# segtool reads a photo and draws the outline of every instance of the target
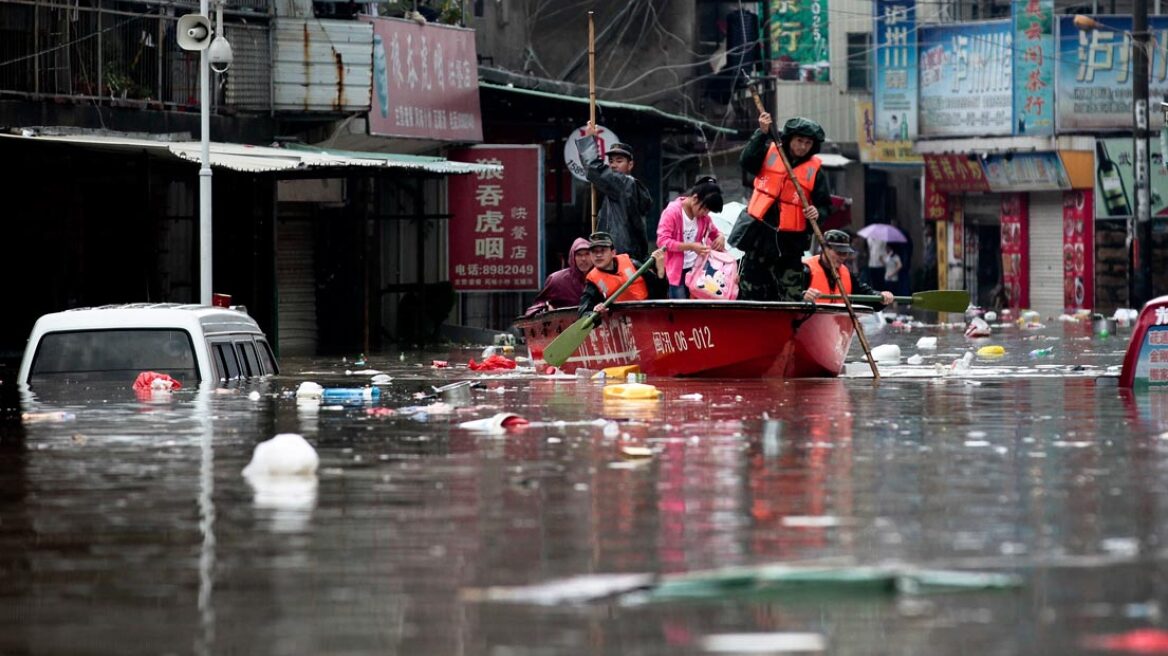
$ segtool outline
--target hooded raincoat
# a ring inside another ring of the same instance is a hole
[[[575,265],[575,255],[579,250],[589,251],[589,241],[584,238],[578,238],[573,242],[568,258],[568,266],[549,275],[531,307],[524,314],[530,315],[540,311],[566,307],[574,307],[579,305],[584,290],[586,273],[579,270]]]

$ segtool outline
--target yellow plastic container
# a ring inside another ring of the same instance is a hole
[[[639,365],[626,365],[622,366],[610,367],[603,369],[593,376],[599,378],[603,373],[603,377],[607,380],[613,380],[622,381],[626,380],[629,373],[639,373],[640,369]]]
[[[637,383],[627,383],[625,384],[609,385],[603,389],[603,397],[606,399],[623,400],[644,400],[655,401],[660,399],[661,393],[655,386],[647,384]]]
[[[999,345],[989,345],[981,347],[977,351],[977,356],[983,358],[999,358],[1005,356],[1005,348]]]

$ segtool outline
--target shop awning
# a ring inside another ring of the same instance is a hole
[[[259,146],[231,143],[211,142],[209,146],[211,167],[243,172],[260,173],[304,172],[320,169],[341,169],[355,167],[381,169],[402,169],[449,175],[496,172],[503,168],[496,165],[456,162],[441,158],[388,153],[329,150],[299,145],[281,147]],[[195,163],[199,163],[201,146],[199,141],[177,141],[102,135],[43,135],[34,130],[25,129],[19,134],[0,134],[2,138],[30,142],[54,143],[125,152],[140,151],[171,157]]]
[[[652,106],[598,99],[596,103],[598,107],[613,110],[625,110],[650,115],[677,124],[699,129],[709,134],[718,133],[732,135],[738,133],[734,129],[722,127],[697,119],[667,112]],[[558,101],[582,104],[587,106],[590,100],[586,97],[562,94],[501,84],[480,80],[479,85],[481,90],[494,91]]]

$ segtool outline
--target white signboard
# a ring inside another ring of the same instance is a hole
[[[583,181],[587,181],[585,170],[585,166],[580,163],[580,156],[575,140],[587,136],[586,125],[575,129],[565,142],[564,153],[565,164],[576,179]],[[620,142],[619,138],[614,132],[598,124],[597,139],[601,158],[605,156],[609,145]]]

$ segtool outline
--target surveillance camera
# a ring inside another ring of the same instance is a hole
[[[216,36],[212,41],[208,50],[208,59],[211,69],[217,73],[224,73],[229,69],[233,62],[233,54],[232,49],[228,41],[224,38],[220,36]]]

